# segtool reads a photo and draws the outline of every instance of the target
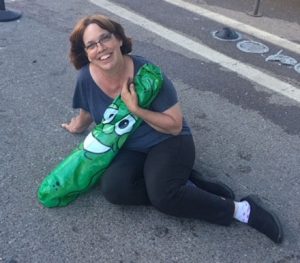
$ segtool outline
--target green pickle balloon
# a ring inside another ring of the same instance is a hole
[[[104,172],[125,142],[129,136],[138,128],[142,121],[141,119],[131,113],[127,108],[119,95],[106,110],[103,115],[103,119],[87,136],[84,141],[45,178],[41,184],[38,191],[38,199],[45,207],[58,207],[65,206],[76,199],[80,194],[87,191],[99,181]],[[145,64],[138,72],[134,78],[135,89],[138,97],[139,105],[144,108],[148,108],[159,92],[163,83],[163,77],[160,68],[151,64]]]

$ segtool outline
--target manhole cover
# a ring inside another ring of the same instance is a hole
[[[265,53],[269,51],[269,48],[265,45],[259,42],[252,41],[246,40],[245,40],[237,43],[237,48],[244,52],[249,53],[256,53],[260,54]]]

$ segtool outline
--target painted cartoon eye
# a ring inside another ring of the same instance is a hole
[[[102,123],[105,124],[110,123],[114,118],[117,115],[118,111],[119,110],[112,108],[107,108],[103,115],[103,119]]]
[[[118,135],[122,135],[131,131],[133,127],[136,122],[135,118],[131,115],[127,115],[126,117],[121,120],[117,123],[116,123],[115,127],[115,131]]]

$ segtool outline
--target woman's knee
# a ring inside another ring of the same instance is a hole
[[[114,204],[123,204],[124,198],[123,199],[121,192],[123,191],[119,188],[122,187],[118,184],[109,180],[106,180],[105,177],[104,177],[101,183],[101,191],[106,200]]]
[[[160,211],[168,214],[172,214],[174,204],[175,204],[176,197],[176,193],[174,191],[166,189],[159,189],[155,188],[157,189],[148,190],[148,195],[151,203],[153,207]]]

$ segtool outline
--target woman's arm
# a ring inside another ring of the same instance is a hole
[[[90,113],[82,109],[80,109],[79,116],[78,114],[75,118],[74,116],[69,123],[63,123],[61,126],[71,133],[81,133],[85,131],[93,121],[92,117],[91,117]]]
[[[181,109],[179,103],[177,103],[173,106],[163,112],[156,112],[141,108],[138,104],[138,99],[135,90],[134,85],[131,83],[128,88],[127,85],[122,88],[121,95],[123,100],[127,106],[130,111],[137,116],[141,118],[156,130],[160,132],[169,134],[178,135],[182,129],[182,125],[183,117]]]

